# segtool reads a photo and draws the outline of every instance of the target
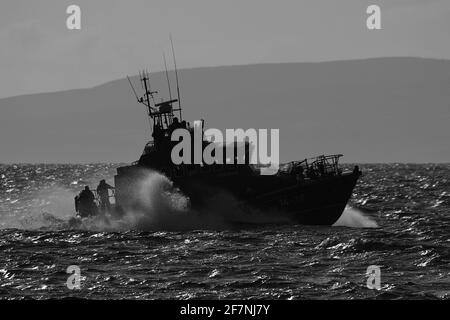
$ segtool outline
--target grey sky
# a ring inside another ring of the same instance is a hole
[[[447,37],[450,27],[450,1],[446,0],[274,0],[130,0],[126,1],[110,0],[41,0],[37,1],[11,0],[2,0],[0,6],[0,97],[92,86],[136,72],[139,68],[146,67],[153,71],[162,69],[162,50],[168,51],[169,45],[168,37],[171,32],[174,38],[180,67],[189,67],[276,62],[294,62],[334,60],[386,56],[411,56],[450,59],[450,42]],[[366,9],[369,4],[379,4],[382,9],[382,31],[368,31],[365,26]],[[82,31],[67,30],[65,24],[67,16],[66,9],[69,4],[78,4],[82,10]]]

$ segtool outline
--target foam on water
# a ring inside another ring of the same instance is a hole
[[[189,210],[189,200],[181,191],[174,187],[172,181],[163,175],[159,173],[151,171],[146,171],[143,179],[141,180],[138,194],[134,195],[134,201],[138,203],[141,209],[129,209],[125,208],[126,213],[122,220],[123,224],[132,229],[147,230],[167,229],[168,230],[189,230],[197,227],[199,228],[205,225],[206,221],[201,220],[196,213]]]
[[[74,214],[74,198],[73,191],[67,189],[63,187],[55,186],[44,191],[36,192],[30,202],[29,206],[20,211],[12,212],[0,216],[0,229],[7,229],[11,228],[18,229],[25,229],[29,230],[33,229],[50,228],[59,229],[64,227],[66,223]]]
[[[176,188],[163,176],[149,176],[147,186],[148,212],[129,212],[128,218],[121,219],[122,225],[113,226],[106,221],[86,221],[85,227],[70,229],[66,220],[74,214],[73,196],[87,184],[94,186],[98,181],[113,176],[117,165],[95,164],[87,165],[0,165],[0,211],[1,283],[0,298],[23,299],[187,299],[324,299],[450,299],[446,275],[450,274],[448,243],[450,165],[362,165],[363,175],[359,181],[351,200],[355,207],[347,207],[338,224],[345,227],[306,227],[289,224],[245,229],[205,230],[209,223],[219,225],[230,217],[244,218],[240,213],[234,213],[229,195],[223,194],[206,206],[204,218],[199,218],[185,206]],[[67,280],[66,267],[72,264],[82,264],[82,290],[67,290],[65,284]],[[382,290],[368,290],[366,271],[369,265],[382,265]],[[143,232],[129,229],[166,229],[165,225],[174,229],[188,223],[195,229],[181,232]],[[15,225],[22,229],[46,227],[38,230],[2,230]],[[257,214],[246,220],[258,222],[266,221]],[[386,266],[395,266],[395,273],[383,271]],[[124,232],[103,232],[114,228],[124,228]],[[374,218],[382,228],[372,229]],[[267,222],[276,214],[266,214]],[[34,221],[24,224],[25,217]],[[152,203],[154,198],[163,203]],[[84,182],[72,184],[74,180]]]
[[[195,210],[191,209],[189,205],[189,198],[184,195],[181,191],[174,186],[172,181],[165,176],[159,173],[151,171],[147,171],[144,178],[141,182],[137,199],[142,209],[138,211],[134,210],[128,210],[123,220],[128,228],[142,230],[178,230],[213,229],[226,229],[231,227],[235,223],[247,223],[251,224],[268,223],[276,223],[283,220],[269,212],[262,212],[255,210],[242,210],[237,200],[229,193],[223,191],[219,191],[200,207]]]
[[[378,224],[375,221],[363,214],[363,212],[357,209],[353,208],[347,205],[343,213],[336,223],[332,226],[340,226],[358,228],[377,228]]]
[[[0,222],[1,228],[36,229],[59,229],[76,228],[103,231],[138,230],[152,231],[156,230],[175,231],[203,229],[226,229],[231,227],[232,223],[251,224],[270,224],[289,223],[288,219],[280,212],[273,212],[257,210],[242,210],[237,201],[231,194],[224,192],[217,192],[202,208],[195,210],[190,209],[188,197],[175,187],[170,179],[160,173],[148,170],[144,172],[139,188],[134,200],[139,204],[140,209],[126,209],[125,215],[120,219],[107,219],[100,217],[85,219],[80,223],[76,224],[71,223],[70,219],[74,217],[74,192],[65,188],[56,186],[48,190],[37,193],[31,203],[31,207],[19,213],[3,216]],[[360,228],[374,228],[378,227],[377,223],[356,209],[347,206],[341,218],[333,225]]]

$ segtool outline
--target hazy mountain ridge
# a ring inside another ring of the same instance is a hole
[[[380,58],[376,59],[311,63],[293,63],[197,68],[180,70],[183,115],[187,120],[206,119],[206,126],[221,128],[280,128],[280,154],[282,162],[327,153],[343,153],[348,162],[450,162],[450,61],[414,58]],[[0,100],[0,162],[129,162],[137,159],[150,133],[143,106],[137,104],[125,77],[93,88],[12,97]],[[157,73],[151,77],[152,87],[168,98],[165,74]],[[139,82],[134,77],[133,81],[140,90]]]

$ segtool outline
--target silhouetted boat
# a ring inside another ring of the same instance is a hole
[[[139,98],[130,80],[130,83],[138,101],[146,106],[153,126],[153,139],[146,144],[143,152],[138,161],[130,165],[119,167],[115,176],[115,202],[111,207],[110,212],[118,215],[129,210],[145,210],[145,205],[140,202],[140,184],[150,169],[166,175],[189,199],[191,208],[205,208],[217,194],[223,192],[233,198],[239,208],[244,211],[261,210],[272,215],[279,215],[300,224],[315,225],[332,225],[339,219],[350,197],[361,172],[356,165],[352,171],[343,172],[338,162],[341,155],[320,156],[283,165],[275,175],[261,175],[260,167],[249,164],[249,142],[244,144],[246,158],[244,164],[216,163],[211,165],[187,164],[174,165],[171,158],[172,147],[178,143],[170,140],[174,125],[175,112],[179,112],[179,121],[182,119],[177,73],[177,84],[178,98],[156,103],[153,96],[156,92],[151,92],[148,73],[143,72],[140,76],[144,93],[143,97]],[[247,221],[240,215],[230,215],[228,222],[239,223]],[[193,127],[190,123],[181,122],[193,137]],[[211,143],[202,135],[202,149]],[[238,146],[236,142],[232,147],[237,151]],[[90,213],[83,213],[78,210],[79,215],[87,215]],[[172,106],[177,102],[177,110]]]

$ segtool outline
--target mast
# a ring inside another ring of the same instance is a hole
[[[179,80],[178,76],[176,60],[174,47],[171,33],[170,35],[170,40],[171,44],[172,52],[174,63],[175,72],[177,89],[177,93],[179,109],[180,121],[182,120],[182,113],[181,102],[180,93]]]
[[[134,94],[138,102],[139,102],[139,99],[136,91],[128,75],[127,74],[127,78]]]
[[[174,109],[173,104],[177,102],[180,107],[179,98],[180,94],[179,83],[172,38],[171,40],[173,57],[174,59],[177,84],[177,91],[178,99],[174,99],[172,96],[169,73],[167,67],[167,61],[164,51],[163,54],[165,71],[170,99],[168,100],[161,99],[161,102],[157,103],[156,104],[154,94],[159,93],[156,91],[152,91],[150,83],[150,77],[148,71],[146,70],[139,71],[140,82],[143,90],[144,91],[142,95],[138,95],[129,77],[127,77],[133,92],[138,102],[146,106],[148,113],[148,118],[151,128],[151,120],[153,123],[153,134],[154,142],[161,143],[173,123],[174,116],[174,112],[180,111],[180,121],[181,119],[181,107]]]
[[[172,99],[171,88],[170,83],[168,71],[167,66],[165,54],[163,51],[163,56],[165,68],[165,70],[167,81],[169,93],[169,97],[171,101]]]
[[[150,97],[148,85],[147,81],[150,79],[146,76],[145,71],[144,72],[144,78],[143,76],[142,81],[144,86],[145,94],[147,105],[148,107],[150,104]],[[151,110],[149,107],[149,115],[151,115]]]

